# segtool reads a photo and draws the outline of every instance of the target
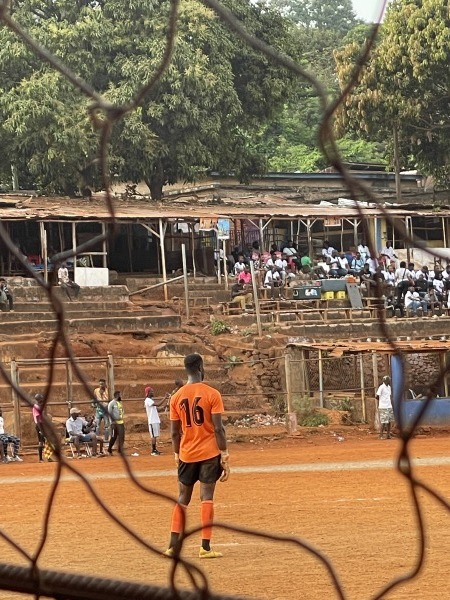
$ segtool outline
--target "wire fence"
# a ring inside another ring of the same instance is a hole
[[[72,463],[64,457],[51,422],[44,421],[45,435],[54,443],[59,460],[55,476],[44,511],[39,542],[35,551],[30,553],[1,529],[0,534],[4,541],[27,561],[28,567],[20,567],[10,564],[0,564],[0,589],[61,599],[84,598],[88,599],[125,598],[225,598],[212,593],[205,572],[182,557],[178,557],[171,566],[170,583],[166,589],[70,574],[56,574],[39,568],[39,561],[48,541],[49,523],[55,497],[61,485],[63,471],[74,475],[81,481],[101,510],[146,551],[159,553],[159,549],[146,540],[143,535],[127,526],[103,501],[92,482]],[[138,108],[154,89],[170,65],[173,53],[179,8],[178,0],[171,0],[164,52],[159,65],[130,102],[118,105],[112,104],[28,34],[26,30],[14,19],[13,2],[3,0],[0,4],[0,18],[2,25],[13,31],[34,54],[58,72],[73,86],[90,99],[90,117],[98,132],[98,156],[103,188],[106,192],[105,202],[111,216],[111,223],[115,225],[115,209],[111,193],[108,149],[113,127],[126,115]],[[330,101],[323,86],[316,77],[290,58],[269,46],[248,31],[231,11],[217,0],[202,0],[225,25],[246,44],[272,62],[310,84],[319,98],[323,117],[319,137],[319,145],[329,164],[339,170],[352,198],[365,197],[369,202],[379,205],[377,198],[369,188],[359,180],[353,178],[342,162],[334,139],[332,122],[335,112],[353,88],[375,42],[378,30],[375,26],[353,75],[339,98]],[[417,525],[418,551],[413,568],[392,579],[372,596],[372,600],[381,599],[398,586],[416,578],[424,563],[426,555],[423,490],[448,511],[450,507],[448,500],[435,489],[417,476],[411,461],[410,443],[419,422],[434,396],[430,390],[410,429],[401,429],[401,448],[397,457],[397,472],[407,480]],[[46,292],[58,319],[58,328],[49,354],[50,362],[43,391],[47,402],[57,377],[56,364],[57,348],[63,348],[69,359],[73,375],[83,386],[88,397],[92,395],[91,379],[77,359],[64,325],[64,304],[53,291],[52,285],[31,269],[9,235],[4,225],[0,221],[0,235],[3,242],[16,261]],[[336,570],[327,556],[305,540],[218,524],[217,526],[250,535],[296,545],[315,557],[328,573],[336,596],[343,600],[348,597],[337,575]],[[145,487],[136,476],[127,457],[122,456],[123,466],[131,484],[152,497],[174,502],[174,498],[155,489]],[[403,225],[390,217],[388,208],[379,206],[386,220],[395,228],[397,235],[412,246],[426,248],[423,241],[409,236]],[[0,364],[3,376],[21,402],[31,408],[33,401],[22,385]],[[89,250],[105,240],[105,235],[100,235],[74,249],[54,256],[54,262],[62,261]],[[193,592],[183,592],[177,587],[175,574],[182,568],[190,579]],[[394,352],[397,347],[385,320],[381,318],[380,325],[384,338],[389,341]],[[373,256],[375,244],[367,226],[363,227],[368,244]],[[440,369],[435,381],[430,383],[429,390],[433,389],[432,383],[441,384],[447,370]],[[308,366],[309,377],[315,386],[319,385],[318,375]],[[325,364],[325,377],[334,377],[335,373],[330,362]],[[365,225],[364,209],[358,205],[359,216]],[[350,364],[348,376],[352,377]]]

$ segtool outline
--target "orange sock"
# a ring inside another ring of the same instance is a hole
[[[210,540],[212,536],[212,525],[214,514],[214,505],[212,500],[210,501],[203,501],[201,504],[201,513],[202,535],[202,540]]]
[[[186,515],[186,506],[181,504],[176,504],[173,509],[171,525],[171,532],[180,534],[184,532],[185,527]]]

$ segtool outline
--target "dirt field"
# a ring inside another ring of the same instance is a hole
[[[252,443],[234,443],[230,445],[233,473],[229,482],[217,485],[216,518],[228,524],[302,538],[327,554],[334,564],[348,599],[368,599],[391,578],[411,568],[416,554],[418,536],[407,485],[391,467],[400,443],[396,440],[380,441],[374,436],[362,438],[347,436],[343,442],[330,435]],[[167,585],[171,562],[158,554],[149,552],[129,538],[106,517],[79,482],[66,479],[59,487],[51,517],[49,541],[42,556],[41,566]],[[216,528],[213,546],[225,554],[221,560],[201,561],[197,558],[199,533],[186,542],[184,556],[203,568],[214,591],[249,598],[323,600],[337,598],[324,567],[307,552],[297,547]],[[138,490],[126,477],[119,457],[70,462],[91,478],[96,490],[111,509],[159,550],[164,550],[167,544],[171,509],[169,502]],[[30,552],[36,547],[41,527],[42,516],[55,464],[38,464],[29,456],[26,462],[0,466],[2,495],[1,528]],[[426,495],[420,494],[427,527],[427,556],[423,571],[417,580],[393,591],[388,598],[425,600],[450,597],[450,515]],[[414,440],[412,448],[418,473],[450,499],[450,437],[426,437]],[[142,454],[129,460],[141,481],[155,490],[172,494],[177,491],[172,456],[167,446],[164,456],[156,457]],[[23,559],[4,542],[0,542],[1,560],[23,564]],[[199,504],[197,495],[190,508],[188,526],[198,526]],[[7,600],[24,597],[0,591],[0,599]],[[187,585],[185,577],[179,575],[180,586]]]

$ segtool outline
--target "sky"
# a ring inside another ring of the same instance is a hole
[[[361,18],[369,22],[375,22],[379,17],[381,9],[383,5],[383,0],[352,0],[354,9],[357,17]]]

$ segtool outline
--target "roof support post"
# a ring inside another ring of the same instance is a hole
[[[102,260],[102,264],[103,268],[107,268],[108,267],[107,254],[107,246],[106,231],[107,231],[106,227],[107,227],[105,222],[101,222],[102,228],[102,235],[104,239],[103,238],[102,247],[103,255]]]
[[[165,246],[164,242],[165,234],[167,223],[163,223],[162,218],[159,218],[159,237],[161,258],[163,281],[165,284],[167,281],[166,262],[165,251]],[[168,300],[168,289],[167,285],[164,285],[164,294],[165,302],[169,301]]]
[[[367,421],[366,400],[365,389],[364,366],[363,358],[363,354],[361,351],[359,354],[360,382],[361,392],[362,414],[365,424]]]
[[[72,238],[73,260],[73,279],[76,283],[77,256],[76,255],[77,242],[76,237],[76,223],[74,220],[72,223]]]

